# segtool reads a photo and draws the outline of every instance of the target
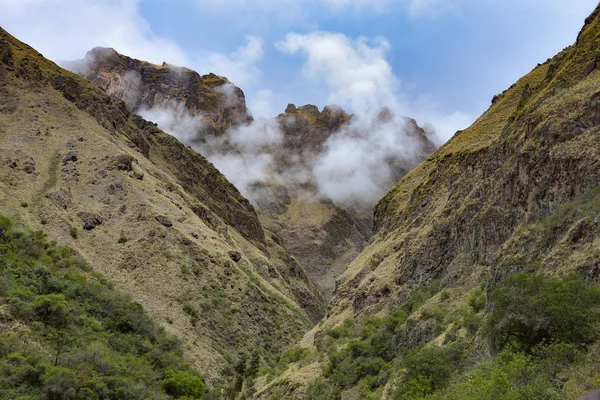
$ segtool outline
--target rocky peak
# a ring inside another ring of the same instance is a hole
[[[220,135],[228,128],[251,122],[252,118],[247,108],[243,91],[231,83],[227,78],[211,73],[202,76],[196,72],[187,68],[174,66],[165,62],[159,65],[139,60],[120,54],[112,48],[97,47],[88,52],[85,59],[69,63],[67,67],[102,87],[108,94],[125,102],[129,110],[137,113],[150,110],[168,110],[183,117],[198,117],[205,134]]]

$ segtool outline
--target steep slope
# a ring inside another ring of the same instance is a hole
[[[202,379],[183,361],[181,344],[165,334],[164,330],[158,328],[142,310],[139,304],[131,302],[126,295],[115,290],[105,278],[76,256],[73,250],[48,241],[41,232],[25,232],[15,228],[8,219],[0,216],[0,274],[3,283],[0,289],[0,363],[1,367],[0,396],[5,399],[26,398],[85,398],[90,399],[113,398],[158,398],[169,399],[184,396],[199,398],[207,391]]]
[[[494,99],[490,108],[468,129],[457,132],[452,139],[407,175],[375,206],[374,238],[340,278],[323,323],[306,335],[298,352],[275,370],[276,378],[258,379],[258,398],[358,398],[435,399],[518,398],[576,398],[599,383],[593,374],[600,337],[598,328],[584,319],[598,314],[597,293],[600,259],[600,114],[598,99],[600,93],[600,5],[586,21],[576,43],[536,68]],[[585,338],[575,336],[585,329]],[[572,320],[573,315],[588,316]]]
[[[252,205],[205,159],[143,119],[130,113],[123,102],[113,99],[97,86],[51,63],[33,49],[0,29],[0,212],[31,228],[43,230],[60,244],[69,245],[97,270],[143,305],[152,318],[183,341],[188,356],[211,383],[233,374],[231,366],[261,347],[265,359],[289,345],[311,325],[307,312],[314,318],[322,312],[323,300],[299,263],[264,230]]]
[[[370,313],[391,307],[406,293],[422,287],[440,277],[449,286],[467,284],[471,277],[498,265],[498,256],[504,257],[503,246],[521,224],[537,221],[554,213],[561,204],[577,199],[587,190],[597,187],[600,182],[600,143],[598,135],[600,121],[596,103],[600,83],[596,51],[599,46],[597,13],[594,13],[579,36],[577,43],[536,68],[505,92],[494,98],[493,105],[470,128],[458,133],[433,155],[402,179],[375,207],[375,241],[348,270],[340,283],[336,297],[330,306],[330,314],[338,315],[348,308],[353,314]],[[571,270],[592,268],[593,263],[571,266]],[[523,269],[524,265],[513,265],[512,271]]]
[[[178,67],[164,63],[160,66],[134,59],[118,53],[113,49],[98,47],[87,53],[86,57],[82,60],[66,63],[66,67],[104,88],[108,94],[125,102],[129,110],[139,114],[142,110],[169,109],[179,117],[188,116],[193,117],[200,116],[204,134],[220,135],[228,128],[253,121],[246,107],[244,93],[225,78],[214,74],[201,76],[196,72],[182,67]]]
[[[290,104],[284,113],[279,115],[276,122],[282,134],[282,140],[267,147],[265,153],[274,159],[275,167],[273,174],[288,177],[286,182],[272,179],[254,182],[248,194],[256,206],[262,223],[273,232],[306,269],[325,297],[330,298],[337,279],[352,259],[357,256],[369,240],[372,224],[372,213],[370,207],[351,207],[320,198],[313,177],[296,182],[292,177],[297,170],[309,171],[314,158],[326,151],[326,141],[350,125],[352,117],[336,106],[327,106],[321,112],[316,106],[308,105],[300,107]],[[84,59],[70,64],[69,68],[102,87],[112,96],[125,101],[130,111],[147,115],[194,147],[199,152],[216,160],[224,154],[243,155],[244,150],[226,138],[223,143],[213,141],[214,136],[222,136],[228,129],[246,125],[253,121],[246,108],[243,92],[226,79],[213,74],[201,76],[197,72],[167,64],[155,65],[119,54],[112,49],[95,48]],[[434,146],[414,120],[406,119],[406,128],[419,144],[419,149],[411,158],[401,157],[388,161],[394,171],[391,185],[434,150]],[[383,120],[392,118],[387,110],[380,114]]]

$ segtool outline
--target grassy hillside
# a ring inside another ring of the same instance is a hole
[[[468,129],[456,133],[450,141],[402,179],[375,207],[375,237],[340,278],[326,318],[304,337],[295,357],[268,371],[257,381],[259,398],[381,398],[385,399],[456,398],[574,398],[599,385],[597,367],[599,322],[597,316],[600,251],[600,115],[597,108],[600,89],[600,6],[586,21],[576,43],[535,69],[493,100],[491,107]]]
[[[76,256],[73,249],[48,241],[42,232],[21,231],[13,227],[9,219],[0,216],[0,317],[2,321],[0,329],[0,397],[7,399],[31,399],[35,398],[58,399],[135,399],[202,398],[208,389],[201,377],[184,361],[181,344],[152,322],[139,305],[117,290],[80,258]]]
[[[72,247],[96,270],[142,305],[154,321],[182,341],[186,356],[211,385],[236,378],[235,366],[251,356],[256,348],[262,348],[261,363],[267,362],[288,347],[312,325],[309,315],[321,314],[325,304],[302,266],[263,228],[253,207],[211,163],[152,124],[128,112],[124,104],[112,98],[92,83],[53,64],[33,49],[0,30],[0,212],[20,225],[36,230],[42,230],[61,245]]]

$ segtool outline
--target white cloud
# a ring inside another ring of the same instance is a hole
[[[473,117],[458,110],[449,114],[439,112],[434,102],[410,97],[400,91],[400,80],[396,77],[386,57],[391,45],[384,37],[369,41],[365,38],[352,39],[340,33],[316,32],[308,34],[289,33],[283,41],[276,43],[276,47],[281,51],[290,55],[301,54],[306,57],[303,67],[303,88],[324,87],[329,91],[327,100],[329,104],[339,104],[348,111],[359,114],[387,107],[393,110],[395,114],[415,118],[422,123],[429,123],[434,126],[436,133],[433,139],[439,144],[443,143],[459,129],[464,129],[473,121]]]
[[[208,53],[198,58],[199,59],[197,67],[200,73],[212,72],[226,77],[237,85],[242,87],[255,86],[260,80],[261,72],[257,65],[262,59],[264,54],[263,46],[264,42],[261,38],[254,36],[246,36],[246,40],[244,45],[240,47],[234,52],[230,54],[215,53],[215,52]]]
[[[175,42],[160,37],[154,33],[146,20],[140,16],[137,0],[0,0],[0,21],[3,27],[23,41],[37,49],[53,60],[70,60],[81,58],[87,51],[96,46],[112,47],[127,55],[157,63],[168,61],[173,64],[184,65],[189,61],[184,52]]]
[[[255,94],[249,103],[249,107],[252,111],[254,118],[267,118],[271,117],[276,114],[282,110],[275,111],[272,105],[274,93],[270,90],[261,90]]]
[[[323,84],[331,91],[327,101],[331,104],[338,104],[354,113],[370,109],[378,109],[386,106],[392,108],[397,109],[395,93],[400,85],[398,79],[394,76],[391,66],[385,58],[385,54],[390,47],[389,42],[381,37],[371,42],[364,38],[353,40],[340,33],[322,32],[315,32],[303,35],[295,33],[289,33],[283,41],[276,43],[276,47],[281,51],[292,55],[300,53],[306,56],[306,61],[303,68],[306,84],[318,85]]]
[[[159,64],[165,61],[170,64],[189,67],[203,73],[213,72],[228,78],[238,85],[251,86],[256,85],[260,79],[261,73],[257,65],[263,56],[263,40],[255,36],[247,36],[244,44],[231,54],[225,54],[214,52],[191,54],[174,42],[157,35],[140,13],[139,0],[0,0],[0,25],[18,38],[40,51],[47,57],[58,62],[79,59],[88,51],[96,46],[111,47],[121,53],[131,57]]]

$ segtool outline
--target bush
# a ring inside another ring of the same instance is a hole
[[[171,370],[167,370],[167,378],[163,381],[162,385],[167,394],[174,396],[176,398],[180,398],[185,397],[197,399],[201,398],[207,392],[207,388],[203,380],[198,376],[185,371],[175,372]]]
[[[549,343],[560,342],[579,344],[591,343],[599,337],[596,327],[600,320],[600,289],[596,287],[586,287],[580,277],[572,276],[562,279],[547,277],[538,274],[522,273],[508,277],[500,288],[493,293],[494,308],[485,327],[491,344],[497,351],[509,346],[516,350],[530,351],[536,346],[543,342]]]
[[[404,378],[406,383],[400,386],[394,396],[395,399],[410,399],[427,394],[431,393],[444,387],[448,382],[455,371],[461,371],[465,346],[462,342],[456,342],[442,347],[435,345],[426,345],[411,351],[406,355],[402,361],[402,365],[406,370]]]

